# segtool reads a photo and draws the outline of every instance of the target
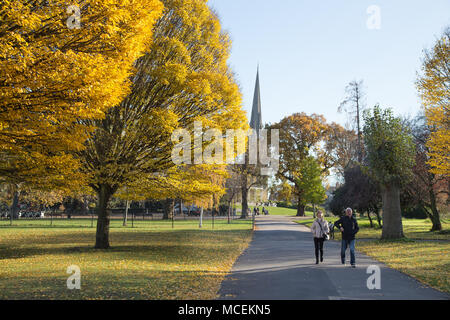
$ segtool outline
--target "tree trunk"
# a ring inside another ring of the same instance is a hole
[[[126,206],[124,214],[123,226],[127,226],[128,213],[129,209],[129,200],[126,200]]]
[[[399,239],[404,237],[402,223],[401,209],[400,202],[400,187],[393,185],[387,185],[382,188],[383,212],[383,220],[382,239]]]
[[[204,211],[203,207],[201,207],[200,212],[199,224],[199,228],[202,228],[203,226],[203,215]]]
[[[306,205],[302,204],[302,197],[300,194],[298,197],[297,215],[299,217],[304,217],[305,215],[305,206]]]
[[[431,231],[441,231],[442,229],[442,225],[440,219],[440,215],[438,209],[437,210],[436,197],[434,191],[431,187],[429,191],[430,195],[430,200],[432,215],[431,214],[432,227]]]
[[[83,210],[85,215],[89,215],[90,210],[89,209],[89,203],[86,196],[84,196],[83,199]]]
[[[377,218],[377,222],[378,222],[380,228],[382,228],[382,220],[380,214],[380,210],[379,208],[375,208],[375,213]]]
[[[242,206],[241,219],[247,219],[248,217],[248,194],[247,181],[247,177],[246,173],[243,173],[242,176],[242,183],[241,187],[242,197]]]
[[[95,249],[106,249],[110,248],[109,239],[109,232],[110,220],[109,213],[107,209],[109,201],[113,193],[112,188],[107,185],[101,185],[97,193],[98,198],[97,209],[98,220],[97,223],[96,240]]]
[[[373,222],[371,216],[370,215],[370,211],[367,211],[367,215],[370,222],[370,228],[374,228]]]
[[[18,187],[16,186],[14,186],[13,199],[12,204],[10,209],[10,213],[11,219],[18,219],[19,207],[19,194]]]
[[[164,208],[163,220],[167,220],[172,219],[174,212],[175,199],[166,199],[165,203]]]

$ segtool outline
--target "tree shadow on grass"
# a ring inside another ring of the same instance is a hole
[[[101,258],[110,260],[123,259],[145,260],[160,256],[167,262],[180,261],[180,257],[191,258],[195,257],[201,259],[213,254],[226,254],[232,248],[220,244],[243,239],[243,232],[251,232],[243,230],[201,230],[195,231],[185,230],[166,232],[131,232],[111,233],[111,248],[106,250],[94,249],[95,233],[82,232],[58,234],[30,240],[24,239],[18,244],[4,243],[0,244],[0,260],[13,259],[23,259],[31,256],[58,255],[67,256],[81,254],[101,254]]]

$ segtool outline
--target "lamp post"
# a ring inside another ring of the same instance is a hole
[[[175,206],[173,206],[172,215],[172,229],[174,229],[174,222],[175,210]]]
[[[124,227],[127,226],[128,211],[129,209],[129,201],[127,198],[126,202],[126,206],[124,216],[123,225]]]

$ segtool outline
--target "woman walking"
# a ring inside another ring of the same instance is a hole
[[[317,214],[317,218],[312,225],[311,230],[313,234],[314,238],[316,264],[319,264],[319,251],[320,253],[320,262],[323,262],[323,246],[325,238],[329,232],[329,228],[328,223],[323,217],[323,215],[322,211],[318,211]]]

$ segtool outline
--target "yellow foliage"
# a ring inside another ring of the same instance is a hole
[[[165,199],[169,198],[178,199],[182,199],[190,203],[194,203],[205,207],[212,206],[214,196],[217,202],[225,192],[224,185],[227,177],[227,173],[224,167],[208,165],[194,165],[190,166],[183,166],[170,168],[163,173],[145,176],[141,176],[139,180],[119,190],[117,194],[120,198],[131,200],[158,199]]]
[[[136,62],[131,92],[122,102],[107,113],[106,120],[96,122],[97,129],[93,138],[88,140],[87,149],[82,153],[85,170],[90,173],[90,185],[96,190],[100,190],[101,185],[108,185],[113,194],[117,190],[120,196],[131,197],[131,199],[154,198],[179,198],[191,201],[210,201],[212,196],[221,196],[224,192],[223,182],[217,178],[225,175],[225,168],[220,166],[176,167],[171,158],[173,147],[171,136],[175,129],[185,129],[192,132],[196,121],[202,122],[204,131],[213,128],[224,132],[228,129],[247,129],[246,116],[241,104],[241,92],[227,63],[231,42],[227,34],[222,31],[219,19],[208,6],[206,0],[164,0],[165,11],[155,26],[153,42],[148,53]]]
[[[417,85],[425,109],[425,113],[428,120],[428,124],[432,130],[430,139],[428,143],[430,160],[429,163],[432,167],[432,172],[438,174],[450,176],[450,75],[450,70],[448,66],[450,59],[450,27],[448,27],[441,38],[437,41],[434,47],[430,52],[426,51],[422,69],[423,73],[418,80]]]
[[[150,46],[153,24],[162,12],[162,4],[157,0],[116,0],[100,1],[96,0],[72,1],[80,10],[80,28],[72,28],[67,0],[51,0],[45,2],[6,0],[0,6],[0,119],[0,176],[7,181],[39,184],[50,175],[54,175],[53,179],[71,181],[79,163],[68,154],[73,151],[80,151],[91,130],[79,120],[102,118],[106,110],[120,102],[129,91],[129,79],[133,64]]]

